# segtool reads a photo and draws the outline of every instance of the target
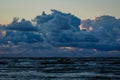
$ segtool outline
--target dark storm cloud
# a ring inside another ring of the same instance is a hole
[[[14,44],[18,44],[20,42],[31,43],[40,42],[44,40],[42,39],[40,33],[38,33],[38,28],[35,26],[33,26],[32,22],[28,21],[24,19],[23,18],[20,22],[19,19],[20,18],[14,18],[12,22],[9,24],[5,26],[3,26],[1,27],[2,31],[0,33],[2,36],[3,34],[3,29],[5,34],[3,38],[3,35],[1,39],[0,42],[0,44],[12,44],[10,43]]]
[[[20,52],[33,53],[36,51],[36,53],[38,53],[45,49],[46,50],[42,52],[50,53],[48,52],[51,51],[51,53],[56,52],[60,53],[64,53],[65,52],[58,48],[63,47],[69,47],[83,49],[87,50],[90,49],[91,51],[92,52],[86,51],[87,54],[94,52],[92,50],[96,49],[96,50],[100,52],[103,51],[120,51],[120,19],[116,19],[115,17],[110,16],[106,16],[96,17],[96,19],[94,20],[90,20],[90,19],[82,21],[82,23],[80,19],[73,15],[69,13],[64,13],[53,9],[51,14],[47,14],[44,12],[43,11],[42,15],[36,16],[33,21],[28,21],[24,19],[23,18],[20,22],[18,18],[14,18],[13,20],[14,21],[9,24],[3,27],[1,24],[0,29],[1,29],[0,36],[1,34],[0,43],[3,47],[10,46],[16,46],[17,45],[19,47],[12,47],[10,50],[14,52],[14,50],[18,51],[20,54]],[[83,28],[83,30],[79,28],[80,24]],[[25,47],[27,49],[24,51]],[[0,49],[1,51],[2,49],[2,48]]]
[[[93,32],[96,36],[100,36],[102,40],[102,37],[106,38],[110,38],[115,39],[118,37],[120,37],[120,23],[119,19],[114,18],[116,17],[108,16],[99,16],[101,17],[96,17],[95,20],[89,20],[91,19],[85,20],[82,21],[82,25],[85,29],[86,27],[86,30],[90,30],[88,28],[92,27],[94,29],[90,32]]]
[[[69,12],[69,14],[60,12],[60,11],[55,10],[51,10],[52,12],[52,13],[47,15],[44,11],[42,14],[43,15],[37,16],[35,17],[34,22],[35,23],[37,23],[33,25],[35,26],[33,26],[32,22],[28,21],[24,19],[23,18],[20,22],[18,18],[14,18],[12,22],[12,23],[9,24],[5,27],[6,31],[6,38],[5,36],[4,41],[11,41],[15,43],[30,41],[34,43],[36,39],[36,34],[33,33],[37,33],[37,37],[43,37],[41,38],[45,41],[43,42],[49,43],[51,44],[52,42],[56,43],[58,41],[58,42],[63,41],[70,42],[68,41],[73,41],[73,39],[69,37],[75,32],[80,31],[79,26],[81,21],[80,20],[80,19],[75,16],[70,14]],[[31,35],[31,36],[29,39],[28,36],[29,36]],[[36,40],[39,41],[39,40],[40,39]],[[65,34],[66,36],[63,35]],[[61,39],[63,38],[64,40]],[[55,40],[56,38],[57,40]],[[66,33],[67,32],[69,33]]]
[[[22,19],[19,23],[18,19],[19,21],[19,18],[15,18],[14,17],[13,22],[6,26],[7,31],[8,30],[12,30],[23,31],[38,31],[37,27],[33,26],[31,22],[24,19]]]
[[[64,13],[61,12],[56,10],[52,10],[52,13],[48,15],[44,12],[43,12],[41,16],[37,16],[34,20],[39,27],[40,31],[41,30],[43,34],[43,37],[47,40],[45,41],[54,46],[60,47],[64,46],[65,47],[69,46],[72,47],[79,47],[79,45],[85,45],[82,47],[86,48],[89,48],[90,46],[89,47],[86,45],[91,45],[91,48],[93,48],[92,45],[93,42],[94,44],[100,41],[92,34],[85,31],[80,31],[79,25],[80,27],[81,20],[73,15]],[[78,44],[80,43],[85,43],[83,44]]]
[[[40,28],[44,29],[46,32],[46,30],[50,31],[50,30],[54,31],[63,30],[68,30],[79,31],[79,26],[81,22],[81,20],[75,16],[70,14],[69,12],[69,14],[60,12],[60,11],[55,10],[51,10],[52,12],[52,13],[47,15],[44,11],[42,14],[42,15],[36,17],[34,20],[37,24],[38,26],[39,24]]]
[[[32,43],[39,42],[43,41],[43,40],[40,35],[39,33],[35,32],[28,32],[14,31],[8,31],[7,30],[6,35],[3,39],[5,40],[3,41],[10,41],[8,42],[16,44],[20,42]]]
[[[107,51],[112,50],[120,50],[120,20],[115,18],[115,17],[105,15],[105,16],[96,17],[95,20],[89,20],[91,19],[85,20],[83,20],[81,26],[85,28],[83,29],[86,29],[86,31],[89,31],[89,28],[91,28],[93,29],[89,32],[95,35],[99,40],[99,42],[96,47],[97,49],[102,50],[109,50]]]

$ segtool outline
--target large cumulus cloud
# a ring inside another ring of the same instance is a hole
[[[111,41],[114,42],[112,41],[116,42],[116,40],[120,38],[120,20],[115,18],[116,17],[109,16],[105,16],[107,15],[103,16],[97,17],[93,20],[87,19],[89,20],[83,20],[81,26],[85,28],[84,29],[88,30],[88,32],[90,28],[92,28],[91,33],[94,33],[97,37],[98,35],[100,39],[105,41],[108,42],[110,41],[111,43]]]
[[[86,31],[95,35],[100,40],[96,47],[99,49],[104,50],[120,50],[120,23],[119,19],[117,19],[114,17],[106,15],[98,17],[97,17],[93,20],[87,19],[89,20],[83,20],[81,26],[83,29],[86,29]]]
[[[40,30],[45,38],[47,42],[55,46],[65,46],[78,47],[78,43],[86,42],[88,43],[93,42],[93,43],[98,41],[98,39],[91,34],[87,32],[80,31],[80,28],[79,27],[81,23],[81,20],[75,16],[70,14],[71,13],[66,14],[56,10],[52,10],[52,13],[47,15],[44,11],[41,16],[37,16],[34,20],[36,23],[36,25],[38,25]]]
[[[22,42],[27,43],[28,43],[43,42],[43,38],[42,40],[40,33],[38,33],[38,28],[34,25],[33,25],[31,21],[26,21],[28,20],[23,19],[19,21],[19,20],[20,19],[15,17],[11,23],[7,25],[1,25],[0,27],[1,31],[0,32],[1,36],[0,37],[1,37],[0,42],[1,45],[5,45],[3,44],[7,45],[11,44],[11,43],[16,45],[17,44]]]
[[[34,20],[37,24],[38,25],[44,29],[46,30],[44,31],[49,30],[47,31],[54,30],[52,31],[57,30],[65,30],[70,29],[74,31],[79,31],[79,26],[81,22],[80,19],[75,16],[70,14],[71,13],[66,14],[68,13],[63,13],[59,11],[55,10],[52,10],[51,9],[52,13],[47,15],[44,11],[42,14],[42,15],[36,17]]]
[[[63,55],[63,57],[66,53],[70,53],[67,55],[71,55],[73,56],[74,54],[82,56],[82,55],[87,56],[94,56],[98,55],[93,53],[98,53],[99,56],[103,55],[101,54],[105,55],[106,51],[111,54],[114,53],[119,53],[120,49],[120,19],[116,19],[115,17],[105,15],[105,16],[96,17],[94,20],[89,19],[87,20],[82,20],[73,15],[69,13],[64,13],[57,10],[50,10],[52,11],[51,14],[47,14],[44,12],[40,15],[35,17],[32,21],[30,21],[23,19],[19,20],[19,18],[14,18],[12,22],[9,24],[5,26],[6,25],[0,25],[0,49],[1,53],[19,53],[21,56],[24,52],[28,54],[24,54],[26,55],[30,54],[33,55],[34,55],[35,52],[39,54],[35,54],[37,55],[41,55],[43,54],[47,56],[48,55]],[[55,54],[55,52],[59,53],[61,54]],[[46,53],[51,53],[49,54]]]

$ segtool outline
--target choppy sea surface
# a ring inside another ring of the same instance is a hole
[[[120,80],[120,58],[19,58],[15,57],[17,58],[0,58],[0,80]]]

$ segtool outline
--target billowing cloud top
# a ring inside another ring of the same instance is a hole
[[[14,18],[12,22],[6,26],[0,25],[0,52],[2,55],[6,54],[10,56],[12,56],[10,54],[18,56],[27,56],[27,54],[34,56],[36,55],[43,56],[69,56],[109,56],[111,55],[120,56],[119,51],[120,53],[120,19],[116,19],[115,17],[105,15],[105,16],[96,17],[94,20],[89,19],[87,20],[81,20],[75,16],[69,13],[65,13],[55,10],[51,10],[52,12],[51,14],[47,14],[44,12],[43,11],[42,15],[37,16],[32,20],[34,21],[28,21],[24,19],[20,20],[18,18]],[[56,52],[59,53],[61,54],[56,54]],[[68,53],[67,55],[65,54]]]

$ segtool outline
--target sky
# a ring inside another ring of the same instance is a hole
[[[42,11],[44,11],[48,13],[50,13],[50,10],[53,9],[59,10],[67,13],[71,13],[82,19],[84,19],[91,18],[91,19],[97,16],[104,15],[109,15],[114,16],[118,18],[120,18],[120,9],[119,11],[120,6],[119,3],[120,5],[120,0],[0,0],[0,24],[7,24],[11,22],[14,16],[15,17],[24,18],[30,20],[32,19],[37,15],[41,14]]]
[[[120,9],[119,11],[120,5],[120,0],[0,0],[0,57],[4,56],[11,57],[9,56],[20,57],[34,56],[47,57],[100,57],[120,57]]]

